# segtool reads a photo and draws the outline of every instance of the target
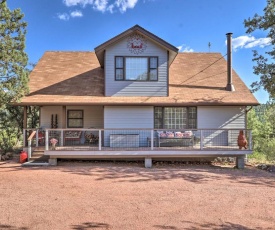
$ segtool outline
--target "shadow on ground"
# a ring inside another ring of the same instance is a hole
[[[247,168],[243,170],[239,170],[232,167],[225,167],[210,165],[199,165],[177,164],[172,164],[166,163],[159,165],[155,164],[152,168],[144,168],[143,162],[120,162],[113,163],[109,162],[87,161],[88,162],[80,161],[81,162],[73,161],[60,162],[59,166],[51,167],[23,167],[19,164],[10,164],[8,163],[0,165],[0,169],[1,173],[13,171],[35,171],[39,170],[50,171],[60,171],[63,173],[68,173],[83,176],[88,176],[95,180],[109,180],[114,183],[125,182],[133,182],[131,183],[154,181],[169,181],[177,179],[180,179],[195,183],[205,183],[224,180],[224,176],[233,183],[240,183],[252,185],[261,185],[269,187],[275,187],[275,175],[255,168]]]
[[[97,229],[109,229],[110,225],[106,224],[106,223],[90,222],[85,222],[85,223],[78,225],[72,225],[72,229],[75,230],[82,230]]]
[[[206,223],[202,224],[189,222],[184,222],[189,225],[189,227],[179,228],[175,226],[163,225],[154,225],[153,227],[154,229],[165,230],[179,230],[183,229],[188,230],[199,230],[197,229],[204,230],[253,230],[256,228],[252,228],[244,226],[240,224],[238,224],[227,222],[220,224]],[[271,228],[264,228],[258,227],[255,229],[260,230],[271,230]]]
[[[231,223],[229,222],[225,222],[221,224],[207,223],[199,224],[201,223],[195,223],[187,221],[182,222],[184,223],[189,226],[189,227],[179,228],[175,226],[157,225],[153,226],[153,228],[161,230],[179,230],[183,229],[188,230],[198,230],[196,229],[205,230],[255,230],[253,229],[262,230],[271,230],[271,228],[260,228],[262,227],[253,228],[247,227],[240,224]]]
[[[0,225],[0,229],[3,230],[29,230],[29,228],[25,227],[16,227],[11,225],[1,224]]]

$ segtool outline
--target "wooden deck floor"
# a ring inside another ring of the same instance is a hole
[[[199,146],[179,147],[155,147],[152,151],[150,147],[124,148],[120,148],[102,147],[100,151],[97,146],[85,146],[57,146],[55,150],[52,150],[49,146],[49,150],[45,150],[45,147],[36,147],[36,151],[41,151],[45,153],[43,154],[51,157],[49,158],[105,158],[103,159],[110,158],[147,158],[145,157],[154,158],[171,158],[194,157],[211,157],[226,156],[230,157],[239,156],[252,153],[252,150],[240,150],[236,147],[226,146],[205,146],[202,151]]]
[[[84,145],[77,146],[73,145],[75,146],[58,146],[53,150],[49,145],[49,151],[99,151],[140,151],[140,152],[144,151],[240,151],[238,147],[234,146],[204,146],[202,150],[200,148],[200,146],[191,146],[181,147],[155,147],[151,150],[151,147],[125,147],[121,148],[117,147],[103,147],[99,150],[99,146],[88,145],[84,146]],[[41,146],[37,147],[32,147],[36,150],[41,151],[45,151],[45,146]],[[248,150],[242,150],[245,151],[250,151]]]

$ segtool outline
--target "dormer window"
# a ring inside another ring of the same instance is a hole
[[[122,81],[120,80],[129,81],[157,81],[158,79],[158,57],[126,57],[116,56],[115,59],[115,80]]]

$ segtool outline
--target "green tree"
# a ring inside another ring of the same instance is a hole
[[[22,14],[20,9],[10,10],[7,6],[6,2],[2,2],[0,5],[0,72],[0,104],[5,105],[13,101],[18,101],[28,90],[27,86],[28,80],[28,72],[26,68],[28,61],[28,57],[24,50],[25,48],[25,39],[27,23],[23,20],[24,14]]]
[[[266,160],[275,160],[275,147],[274,126],[275,106],[272,104],[269,104],[265,105],[261,105],[257,107],[259,108],[253,108],[248,114],[248,129],[252,129],[253,139],[253,144],[254,154],[251,156],[253,157],[257,156],[257,158],[261,158],[261,160],[265,159]]]
[[[254,67],[254,73],[260,77],[260,81],[253,82],[251,86],[253,91],[256,91],[262,87],[268,92],[271,98],[275,98],[275,63],[270,60],[275,60],[275,0],[267,0],[267,4],[263,11],[263,15],[262,16],[255,14],[253,18],[249,18],[244,21],[245,26],[248,30],[246,32],[250,34],[256,30],[261,30],[267,32],[267,37],[270,41],[272,47],[270,51],[265,52],[265,56],[260,54],[254,50],[253,53],[254,58],[252,59],[257,63]]]
[[[22,108],[11,106],[11,102],[19,101],[21,97],[27,93],[28,89],[27,85],[28,81],[28,75],[29,71],[27,69],[28,57],[24,50],[25,48],[25,40],[27,23],[23,19],[24,16],[20,9],[10,10],[7,6],[6,1],[0,0],[0,149],[5,150],[9,149],[18,143],[19,137],[21,136],[22,126]]]

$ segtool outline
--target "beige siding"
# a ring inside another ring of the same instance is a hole
[[[56,114],[57,114],[58,128],[60,128],[62,123],[62,106],[42,106],[40,112],[40,127],[45,128],[51,128],[51,117],[53,113],[54,117],[54,119]]]
[[[83,110],[84,112],[84,128],[88,128],[92,127],[97,128],[103,128],[104,126],[103,121],[103,106],[66,106],[66,111],[71,109],[78,110]],[[61,128],[62,120],[62,106],[45,106],[41,107],[40,123],[41,127],[46,128],[51,128],[51,115],[53,114],[57,114],[58,118],[58,128]],[[66,120],[65,123],[67,123]]]
[[[105,95],[108,96],[167,96],[167,50],[164,49],[147,39],[147,47],[145,51],[141,54],[137,55],[130,52],[127,47],[127,38],[115,44],[107,49],[105,53]],[[115,56],[158,56],[158,82],[151,81],[147,81],[143,82],[139,81],[115,81]]]
[[[104,127],[103,120],[104,122],[103,116],[104,112],[103,111],[103,106],[67,106],[66,109],[69,110],[83,110],[84,112],[84,128],[102,128]]]

